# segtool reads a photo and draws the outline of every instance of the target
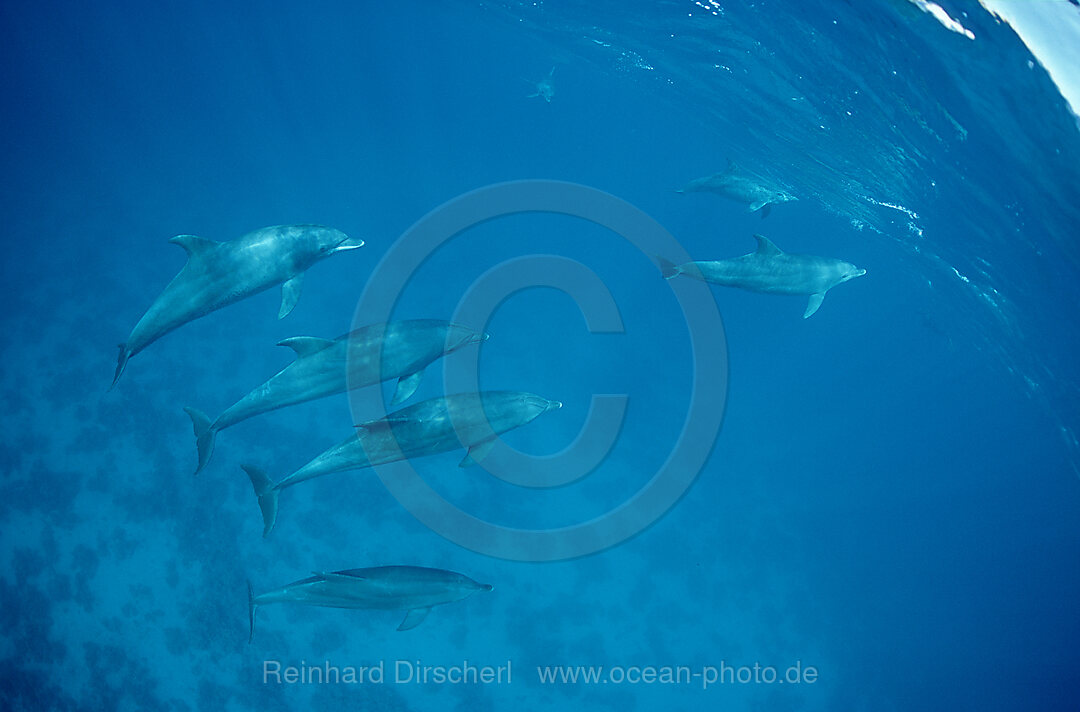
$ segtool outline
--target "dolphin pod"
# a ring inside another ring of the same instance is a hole
[[[279,284],[283,284],[281,305],[278,316],[283,319],[293,308],[299,299],[304,272],[318,261],[332,254],[361,247],[364,243],[332,228],[316,225],[284,225],[259,229],[230,242],[220,242],[192,235],[178,235],[168,241],[185,249],[188,258],[186,264],[155,300],[134,327],[126,342],[121,345],[112,387],[120,378],[130,358],[164,335],[186,323]]]
[[[671,279],[681,274],[710,283],[766,293],[796,295],[809,295],[809,302],[802,318],[809,318],[817,311],[830,288],[865,274],[866,270],[839,259],[784,253],[764,236],[754,235],[759,247],[755,252],[732,259],[707,262],[699,261],[676,265],[666,259],[658,258],[664,279]]]
[[[734,162],[730,162],[725,171],[691,181],[676,192],[682,193],[699,192],[712,192],[748,206],[750,212],[761,210],[762,219],[767,217],[772,204],[794,201],[798,198],[743,171]]]
[[[198,453],[197,474],[212,458],[217,432],[265,412],[386,381],[398,380],[391,405],[396,406],[411,397],[419,388],[425,368],[440,358],[470,344],[483,342],[487,335],[450,322],[418,319],[368,325],[333,339],[298,335],[278,343],[295,351],[295,360],[212,419],[193,407],[184,408],[192,420]],[[112,385],[116,385],[129,359],[166,334],[191,320],[282,283],[281,319],[297,304],[304,272],[322,258],[365,244],[335,229],[316,225],[286,225],[259,229],[228,243],[183,234],[169,240],[187,251],[187,263],[150,306],[122,345]],[[266,538],[276,525],[280,491],[314,477],[466,448],[461,468],[480,462],[491,450],[498,435],[524,425],[563,404],[521,390],[452,394],[420,402],[356,426],[356,433],[275,482],[258,467],[243,464],[258,500]],[[320,573],[255,596],[248,583],[249,641],[253,638],[256,608],[277,602],[338,608],[407,611],[398,631],[418,626],[434,606],[457,601],[493,587],[452,571],[411,566],[383,566]],[[814,314],[831,288],[867,272],[841,259],[784,253],[765,237],[756,234],[757,250],[737,258],[676,264],[657,256],[665,280],[681,275],[715,284],[759,292],[809,296],[804,319]],[[765,217],[771,204],[798,199],[741,171],[731,163],[725,172],[692,181],[679,192],[714,192],[745,204]],[[554,94],[553,69],[530,96],[550,101]]]
[[[458,325],[439,320],[407,320],[363,327],[332,340],[305,336],[286,339],[278,343],[293,349],[297,359],[228,408],[212,422],[202,411],[189,407],[185,408],[192,421],[198,449],[197,475],[207,464],[213,453],[216,434],[221,430],[251,417],[277,409],[397,378],[398,384],[391,404],[395,405],[409,398],[419,387],[425,368],[439,358],[469,344],[483,342],[488,336]]]
[[[437,454],[464,447],[469,450],[459,466],[466,467],[482,460],[490,451],[497,435],[529,423],[543,413],[560,408],[562,403],[524,392],[508,391],[490,391],[479,393],[463,393],[427,400],[357,426],[357,433],[325,451],[291,474],[274,483],[260,468],[250,465],[241,466],[250,478],[263,516],[265,538],[276,524],[280,491],[301,482],[332,473],[369,467],[417,456]]]
[[[249,642],[253,639],[256,607],[277,603],[290,603],[314,606],[348,609],[391,610],[407,610],[406,616],[396,630],[405,631],[420,625],[434,606],[459,601],[481,591],[490,591],[494,588],[489,584],[481,584],[464,575],[448,570],[410,566],[384,566],[314,574],[308,578],[291,583],[256,596],[248,582],[249,620]]]

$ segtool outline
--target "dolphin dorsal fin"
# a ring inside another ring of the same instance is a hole
[[[293,349],[299,358],[321,351],[331,346],[335,343],[333,340],[317,337],[301,336],[284,339],[276,345],[287,347]]]
[[[754,237],[758,244],[756,254],[763,256],[774,256],[783,254],[783,252],[778,248],[767,238],[759,234],[755,234]]]
[[[185,251],[190,259],[205,253],[221,244],[220,242],[193,235],[178,235],[169,239],[169,242],[181,246]]]

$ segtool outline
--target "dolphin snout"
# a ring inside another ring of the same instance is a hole
[[[482,343],[487,341],[490,337],[488,333],[466,331],[463,337],[458,340],[452,347],[448,349],[448,352],[452,352],[469,345]]]
[[[366,243],[361,238],[345,237],[337,246],[333,248],[332,252],[346,251],[362,247]]]
[[[522,403],[528,407],[536,409],[536,413],[533,417],[554,410],[561,408],[563,404],[558,401],[552,401],[536,395],[528,394],[523,394]]]

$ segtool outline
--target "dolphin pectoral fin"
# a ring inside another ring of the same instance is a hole
[[[169,242],[181,246],[186,252],[189,259],[194,258],[215,248],[222,243],[193,235],[178,235],[169,239]]]
[[[475,465],[485,458],[491,452],[496,440],[492,438],[473,445],[469,449],[463,460],[459,463],[459,467],[469,467]]]
[[[196,475],[207,465],[213,453],[216,433],[211,421],[206,415],[197,409],[185,406],[184,411],[188,414],[192,421],[194,433],[196,437],[198,454],[198,461]]]
[[[247,581],[249,612],[249,644],[252,642],[255,623],[255,619],[256,605],[252,588],[250,581]]]
[[[425,371],[421,370],[414,373],[401,377],[398,381],[396,389],[391,402],[391,406],[396,405],[410,398],[417,391],[423,377]]]
[[[303,282],[304,273],[302,272],[287,281],[282,285],[282,300],[278,316],[279,319],[283,318],[289,314],[295,306],[300,296]]]
[[[333,340],[316,337],[299,336],[285,339],[277,343],[278,346],[283,346],[293,349],[298,358],[306,356],[323,350],[331,346],[335,343]]]
[[[759,234],[755,234],[754,237],[758,244],[756,254],[760,256],[776,256],[784,254],[778,247],[767,238]]]
[[[749,209],[750,212],[754,212],[759,210],[765,207],[769,204],[769,200],[765,200],[757,201],[750,204]]]
[[[109,388],[110,391],[116,384],[120,378],[125,368],[130,355],[125,344],[119,344],[119,353],[117,365],[112,383]]]
[[[264,522],[264,538],[268,536],[275,524],[278,506],[279,489],[274,488],[272,480],[259,468],[249,465],[241,465],[242,469],[248,474],[256,494]]]
[[[819,308],[824,300],[825,294],[824,292],[810,295],[807,307],[802,318],[808,318],[814,314]]]
[[[771,212],[771,208],[772,204],[771,203],[767,203],[762,206],[761,215],[761,219],[767,218]]]
[[[408,611],[405,617],[397,629],[399,631],[404,631],[412,629],[416,627],[422,623],[430,612],[430,607],[412,609]]]

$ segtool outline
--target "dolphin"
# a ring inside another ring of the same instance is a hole
[[[489,336],[449,322],[432,320],[407,320],[363,327],[332,340],[305,336],[286,339],[277,344],[294,349],[297,359],[231,406],[213,421],[196,408],[184,408],[192,420],[198,451],[197,475],[207,464],[213,453],[216,435],[221,430],[251,417],[273,410],[397,378],[398,384],[391,404],[395,405],[411,397],[418,387],[426,367],[437,359],[466,345],[485,341]]]
[[[543,98],[545,102],[550,103],[555,94],[555,90],[553,78],[555,66],[553,66],[548,75],[544,78],[537,82],[526,81],[535,85],[535,92],[526,96],[526,98],[534,98],[539,97]]]
[[[264,537],[268,536],[276,522],[279,494],[283,489],[320,476],[397,461],[407,458],[442,453],[464,446],[469,450],[459,466],[466,467],[477,463],[489,453],[495,442],[495,436],[526,424],[545,412],[561,408],[562,403],[524,392],[508,391],[490,391],[481,393],[461,393],[427,400],[356,426],[357,433],[325,451],[291,474],[274,483],[260,468],[250,465],[241,465],[251,480],[264,520]]]
[[[188,258],[186,264],[155,300],[134,327],[126,342],[120,345],[118,362],[111,388],[120,378],[130,358],[164,335],[186,323],[276,285],[283,284],[281,305],[278,316],[283,319],[293,308],[299,298],[304,272],[318,261],[332,254],[361,247],[364,240],[352,238],[335,229],[317,225],[284,225],[259,229],[232,241],[220,242],[192,235],[178,235],[168,241],[185,249]]]
[[[333,608],[383,610],[408,610],[397,631],[409,630],[421,624],[433,606],[462,600],[480,591],[492,591],[493,585],[479,583],[464,575],[448,570],[410,566],[383,566],[321,573],[316,571],[313,576],[255,596],[248,581],[249,621],[250,625],[249,644],[253,638],[256,608],[274,603],[292,603]]]
[[[733,259],[707,262],[699,261],[676,265],[662,258],[658,258],[663,275],[667,280],[681,274],[713,284],[740,288],[752,291],[777,294],[809,295],[809,301],[803,317],[808,318],[818,310],[828,290],[837,285],[866,274],[866,270],[839,259],[813,256],[788,254],[781,251],[768,239],[760,235],[753,235],[759,245],[755,252]]]
[[[759,180],[747,173],[740,170],[734,162],[729,161],[727,169],[723,172],[691,181],[677,192],[681,193],[698,192],[713,192],[748,206],[750,212],[761,210],[762,219],[767,217],[772,204],[798,200],[795,196]]]

